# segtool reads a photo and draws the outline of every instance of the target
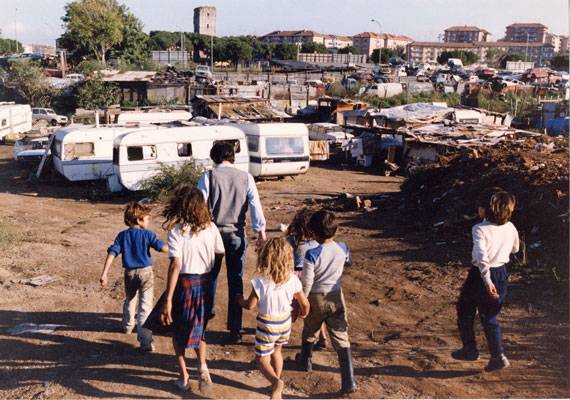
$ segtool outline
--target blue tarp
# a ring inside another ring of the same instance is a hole
[[[553,136],[564,135],[568,135],[569,131],[570,117],[566,117],[562,118],[551,119],[546,121],[546,128],[547,134]]]

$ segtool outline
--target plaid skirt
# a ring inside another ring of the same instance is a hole
[[[166,291],[161,297],[155,306],[144,325],[145,328],[152,330],[154,334],[165,334],[172,333],[173,338],[180,347],[197,349],[199,346],[200,342],[204,337],[207,323],[206,312],[206,305],[210,290],[210,273],[200,275],[196,274],[180,274],[177,283],[173,296],[172,313],[173,324],[169,326],[162,325],[160,321],[160,314],[164,302],[166,298]]]

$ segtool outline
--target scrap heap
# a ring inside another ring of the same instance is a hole
[[[482,146],[475,148],[462,148],[451,154],[439,156],[437,162],[412,168],[408,179],[402,187],[405,209],[421,221],[421,225],[432,231],[438,244],[447,245],[454,243],[470,244],[470,227],[478,221],[476,211],[476,198],[483,188],[497,186],[515,194],[517,203],[513,219],[526,248],[518,259],[534,267],[546,268],[558,279],[568,278],[569,239],[568,234],[569,206],[569,161],[568,138],[551,138],[545,135],[522,140],[500,142],[492,146]]]

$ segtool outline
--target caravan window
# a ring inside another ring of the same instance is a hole
[[[1,127],[2,126],[6,126],[7,124],[7,119],[2,119]]]
[[[152,145],[147,145],[143,146],[131,146],[127,147],[127,157],[129,161],[136,161],[143,160],[156,159],[156,146]]]
[[[94,143],[90,142],[85,142],[83,143],[73,143],[65,144],[64,149],[64,159],[69,160],[76,159],[80,157],[93,156],[95,155],[94,150]]]
[[[266,140],[266,149],[267,155],[303,155],[305,151],[304,150],[304,143],[302,137],[267,137]]]
[[[192,147],[191,143],[179,143],[177,144],[178,156],[181,157],[191,157],[192,155]]]
[[[259,138],[254,136],[248,136],[247,139],[248,150],[251,152],[258,152],[259,146]]]
[[[55,140],[52,146],[52,151],[55,157],[61,158],[62,152],[61,153],[62,147],[62,142],[59,140]]]
[[[214,145],[218,143],[228,143],[232,145],[233,145],[235,153],[240,153],[241,149],[239,140],[220,140],[218,141],[214,141]]]

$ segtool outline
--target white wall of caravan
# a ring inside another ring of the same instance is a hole
[[[151,178],[159,172],[161,165],[179,165],[187,161],[193,161],[207,169],[213,165],[209,155],[215,140],[240,140],[240,152],[236,154],[234,166],[240,170],[248,171],[249,159],[245,137],[240,131],[238,135],[231,135],[225,138],[196,139],[192,137],[192,131],[187,128],[177,128],[184,129],[188,134],[184,137],[173,135],[165,136],[173,141],[152,144],[148,140],[137,145],[136,139],[129,138],[125,135],[116,139],[114,145],[119,155],[118,163],[114,163],[114,172],[117,176],[122,186],[129,190],[140,190],[143,181]],[[140,160],[128,160],[128,147],[142,147],[146,147],[143,152],[148,155],[153,154],[153,156]],[[190,143],[192,147],[192,155],[187,157],[179,156],[178,145],[184,143]],[[128,143],[123,143],[128,140]]]

